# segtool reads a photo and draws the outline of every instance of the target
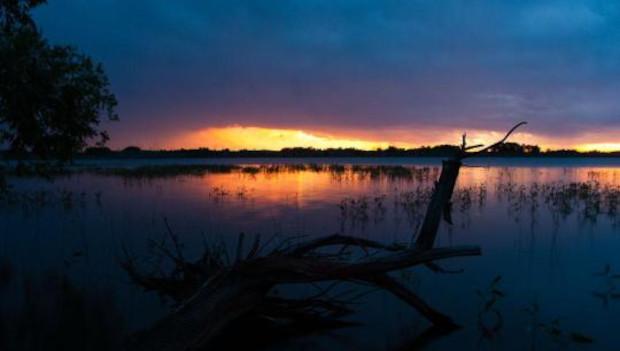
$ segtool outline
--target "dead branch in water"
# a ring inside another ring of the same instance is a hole
[[[341,235],[332,235],[305,242],[283,246],[261,255],[266,245],[261,246],[259,237],[254,241],[247,255],[243,255],[244,235],[240,235],[233,261],[226,264],[220,248],[206,247],[203,256],[195,262],[185,261],[176,237],[167,226],[175,250],[170,250],[162,243],[155,243],[155,248],[175,265],[169,274],[144,274],[129,255],[121,264],[135,283],[147,290],[155,291],[176,301],[179,307],[149,328],[134,335],[130,343],[130,349],[159,351],[202,350],[212,347],[216,339],[241,320],[251,318],[291,325],[312,325],[311,329],[332,328],[351,325],[340,319],[353,312],[347,299],[337,299],[329,295],[329,287],[310,297],[294,299],[273,296],[274,287],[285,284],[314,284],[324,282],[341,282],[358,283],[388,292],[410,305],[429,321],[438,330],[446,331],[455,329],[456,325],[449,317],[434,309],[406,286],[390,276],[389,273],[423,264],[438,272],[446,272],[434,262],[446,258],[480,255],[479,247],[433,248],[441,217],[450,223],[450,201],[463,159],[486,151],[504,142],[519,127],[526,122],[521,122],[513,127],[502,140],[478,151],[470,151],[484,145],[467,146],[465,134],[459,153],[452,158],[444,161],[441,174],[436,184],[421,228],[414,246],[388,245],[370,240]]]
[[[458,153],[451,158],[443,161],[442,166],[442,170],[439,179],[436,183],[425,217],[415,243],[415,247],[422,249],[429,249],[433,247],[442,216],[446,222],[451,223],[450,213],[451,205],[451,199],[462,164],[463,159],[470,158],[485,152],[504,143],[516,129],[528,123],[526,122],[520,122],[511,128],[502,139],[486,147],[480,145],[467,146],[466,134],[463,134],[461,147]],[[469,151],[481,147],[485,147],[477,151]]]
[[[436,326],[445,330],[455,328],[455,323],[447,316],[433,309],[411,290],[388,275],[388,273],[445,258],[480,255],[478,247],[460,247],[423,250],[395,245],[385,245],[374,241],[341,235],[332,235],[283,249],[277,249],[264,256],[236,261],[231,265],[214,273],[206,260],[189,265],[184,263],[174,269],[184,271],[182,276],[152,278],[140,273],[131,260],[124,261],[123,266],[135,282],[147,289],[157,291],[182,303],[176,310],[149,329],[136,335],[130,348],[140,350],[185,350],[204,349],[233,322],[250,314],[258,314],[266,318],[291,323],[311,320],[318,325],[331,324],[335,326],[344,325],[338,319],[353,312],[346,301],[338,301],[324,294],[310,298],[294,299],[276,298],[269,293],[279,284],[303,284],[334,281],[359,282],[372,287],[388,291],[414,308]],[[329,246],[340,248],[346,247],[359,249],[359,259],[347,259],[342,250],[326,251]],[[190,291],[196,291],[190,296],[185,295]]]

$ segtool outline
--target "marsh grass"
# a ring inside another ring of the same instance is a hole
[[[439,171],[438,167],[393,166],[377,165],[307,164],[224,165],[164,165],[129,168],[74,168],[70,170],[48,170],[49,177],[69,177],[75,174],[88,173],[102,176],[122,178],[128,187],[161,179],[184,177],[201,177],[210,174],[237,174],[252,177],[276,177],[280,174],[293,174],[307,172],[329,174],[334,182],[382,182],[395,186],[394,191],[375,194],[365,194],[342,199],[338,204],[341,221],[357,224],[363,224],[371,220],[377,223],[385,219],[389,208],[387,204],[391,197],[395,215],[404,215],[416,231],[421,222]],[[542,214],[541,210],[546,209],[556,225],[574,216],[582,223],[595,223],[604,216],[616,226],[620,226],[620,184],[600,182],[604,175],[593,171],[589,172],[586,182],[542,182],[520,183],[515,180],[514,172],[507,168],[499,170],[499,178],[495,185],[494,197],[507,204],[508,216],[518,223],[528,217],[533,224]],[[0,193],[0,207],[21,206],[29,210],[59,204],[67,210],[84,207],[91,202],[93,194],[77,193],[62,189],[58,191],[17,191],[6,187]],[[466,229],[473,208],[484,209],[489,193],[486,183],[470,186],[457,185],[450,209],[450,214],[457,213],[464,219],[460,224]],[[251,196],[252,191],[244,186],[231,187],[217,186],[209,190],[209,198],[219,201],[229,198],[244,200]],[[102,192],[94,192],[94,202],[99,207],[102,203]],[[22,171],[25,177],[37,175],[36,169]]]
[[[593,276],[600,280],[601,286],[592,292],[593,297],[602,301],[603,307],[607,308],[610,302],[620,300],[620,289],[617,287],[620,282],[620,274],[613,271],[610,264],[606,264],[601,272],[594,273]]]
[[[584,332],[568,329],[564,327],[560,318],[553,318],[550,320],[543,320],[540,315],[541,313],[541,309],[537,302],[533,302],[523,309],[528,314],[530,321],[530,327],[532,331],[531,349],[536,349],[535,345],[539,344],[539,336],[545,337],[549,339],[553,342],[559,345],[564,349],[570,345],[568,344],[591,344],[595,342],[594,338]]]
[[[541,204],[544,204],[556,223],[565,220],[572,215],[577,215],[581,223],[596,223],[600,217],[605,216],[616,225],[618,224],[618,207],[620,203],[620,186],[607,184],[603,185],[594,179],[582,182],[566,182],[519,184],[510,181],[497,183],[497,199],[507,201],[509,215],[518,222],[527,209],[531,217],[537,216]]]
[[[281,173],[318,172],[325,172],[337,179],[342,179],[348,176],[354,176],[358,179],[381,179],[427,181],[435,179],[439,173],[439,167],[390,166],[360,165],[345,165],[308,163],[306,164],[274,164],[250,165],[162,165],[127,168],[100,168],[94,167],[73,169],[72,173],[92,173],[107,176],[119,176],[124,178],[143,179],[149,179],[185,176],[203,176],[209,174],[223,174],[268,175],[275,175]]]
[[[501,286],[502,280],[502,275],[497,275],[485,289],[477,289],[476,292],[480,300],[480,305],[477,318],[478,326],[481,336],[481,341],[484,339],[492,339],[498,336],[504,325],[504,318],[502,313],[498,306],[501,301],[506,297],[506,295]]]
[[[386,220],[391,213],[395,220],[405,217],[414,234],[421,225],[433,192],[432,182],[416,183],[410,185],[411,190],[403,190],[396,188],[391,192],[385,193],[376,193],[372,195],[364,195],[344,197],[337,205],[341,230],[345,230],[347,224],[351,227],[364,226],[370,222],[378,224]],[[471,211],[476,208],[482,210],[487,200],[487,190],[484,184],[472,186],[459,187],[455,190],[450,210],[458,212],[461,228],[467,228],[471,223]]]

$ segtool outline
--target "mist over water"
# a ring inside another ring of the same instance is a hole
[[[0,200],[0,254],[3,270],[11,272],[0,286],[0,295],[14,298],[15,304],[0,304],[5,326],[25,311],[24,281],[39,281],[52,274],[66,276],[80,293],[91,296],[107,292],[105,303],[118,314],[111,314],[111,324],[131,331],[147,326],[169,309],[155,294],[144,293],[132,284],[118,263],[126,250],[138,257],[147,257],[150,251],[149,241],[164,239],[167,222],[183,243],[187,257],[200,255],[204,242],[220,241],[232,249],[240,233],[278,241],[340,233],[386,242],[410,243],[415,237],[441,165],[436,159],[387,161],[380,165],[344,160],[290,160],[278,163],[268,160],[224,160],[228,167],[189,167],[197,162],[184,159],[185,168],[179,170],[170,162],[156,173],[147,161],[126,161],[121,165],[101,165],[97,171],[85,171],[47,181],[36,179],[11,179],[16,195]],[[620,321],[619,255],[620,241],[620,171],[615,160],[587,161],[529,161],[517,160],[475,161],[462,169],[453,198],[452,225],[442,222],[436,246],[480,245],[483,256],[452,259],[440,262],[444,269],[464,271],[457,274],[439,274],[420,267],[402,273],[402,278],[434,307],[447,314],[464,328],[427,344],[424,350],[462,349],[611,349],[620,339],[612,330]],[[274,349],[392,350],[423,332],[429,325],[416,311],[385,293],[375,292],[363,296],[354,319],[364,325],[275,345]],[[591,338],[595,341],[590,347],[578,337]],[[484,308],[492,300],[492,308]]]

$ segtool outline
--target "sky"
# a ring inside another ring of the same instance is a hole
[[[514,1],[318,0],[49,0],[48,4],[36,10],[35,17],[47,38],[54,43],[74,45],[104,65],[119,103],[120,122],[104,123],[111,136],[110,146],[117,149],[131,144],[153,149],[189,147],[276,149],[287,146],[351,146],[368,149],[393,145],[405,147],[460,142],[460,135],[466,130],[472,142],[489,142],[523,119],[530,123],[513,140],[551,148],[620,149],[620,2],[605,0]]]

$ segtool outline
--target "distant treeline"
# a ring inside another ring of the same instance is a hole
[[[120,150],[113,150],[107,147],[90,147],[75,156],[79,158],[221,158],[265,158],[280,157],[287,158],[320,157],[324,158],[331,157],[448,157],[459,151],[459,146],[449,145],[437,145],[408,149],[393,147],[374,150],[362,150],[351,148],[340,148],[322,149],[295,147],[291,148],[285,148],[279,151],[263,150],[214,150],[206,148],[169,150],[144,150],[135,146],[130,146]],[[507,142],[480,155],[482,157],[620,157],[620,151],[608,152],[591,151],[583,152],[568,149],[560,150],[541,150],[539,146]],[[5,158],[13,158],[10,152],[4,152]]]
[[[351,148],[340,148],[322,149],[295,147],[291,148],[285,148],[279,151],[261,150],[242,150],[234,151],[226,149],[220,150],[214,150],[206,148],[194,149],[164,150],[143,150],[135,146],[131,146],[119,151],[114,151],[106,147],[98,147],[88,148],[77,157],[146,158],[218,158],[241,157],[286,157],[290,158],[305,157],[448,157],[459,151],[459,147],[452,145],[438,145],[436,146],[426,146],[410,149],[392,147],[374,150],[362,150]],[[620,157],[620,151],[608,152],[591,151],[587,152],[581,152],[574,150],[551,150],[541,151],[540,146],[514,143],[509,142],[498,146],[480,155],[484,157],[550,157]]]

